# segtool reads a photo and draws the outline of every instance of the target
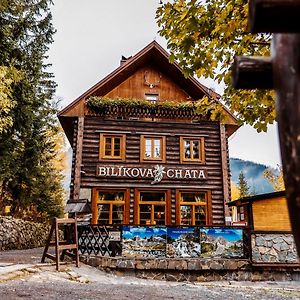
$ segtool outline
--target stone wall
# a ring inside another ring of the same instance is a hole
[[[296,263],[300,263],[298,258],[294,240],[292,234],[264,233],[255,233],[251,235],[252,251],[252,261],[255,263],[287,263],[291,264]]]
[[[300,277],[300,269],[296,267],[292,268],[253,268],[248,260],[244,259],[190,259],[158,258],[150,259],[136,258],[89,256],[81,255],[81,261],[99,269],[117,275],[125,276],[126,275],[135,276],[139,278],[164,280],[169,281],[180,281],[199,282],[218,281],[222,280],[229,281],[278,281],[295,280],[299,281]]]
[[[49,233],[49,227],[44,224],[35,223],[9,217],[0,216],[0,251],[4,250],[21,249],[26,249],[44,246]]]

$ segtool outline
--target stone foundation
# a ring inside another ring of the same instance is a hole
[[[95,257],[81,255],[81,261],[83,262],[104,271],[123,276],[128,275],[135,276],[139,278],[164,280],[171,281],[188,281],[193,282],[216,281],[220,281],[224,280],[229,281],[275,281],[300,280],[300,268],[292,267],[280,267],[276,268],[260,267],[253,267],[249,261],[244,259],[155,259],[146,259],[115,257],[117,258],[94,256]]]
[[[45,224],[42,224],[30,222],[19,219],[15,219],[11,217],[6,217],[0,216],[0,251],[5,250],[22,249],[26,249],[44,246],[49,233],[49,226],[45,226]]]

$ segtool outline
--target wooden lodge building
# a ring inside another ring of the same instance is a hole
[[[59,113],[59,119],[73,150],[70,197],[74,203],[84,198],[91,202],[93,224],[185,225],[224,225],[227,206],[224,204],[230,200],[230,186],[228,148],[227,139],[238,127],[236,118],[224,107],[222,108],[225,118],[223,122],[211,121],[209,116],[197,113],[197,101],[206,96],[217,103],[220,96],[191,77],[185,78],[179,65],[169,63],[169,55],[157,42],[153,41],[137,54],[127,59],[123,58],[119,67],[88,90]]]

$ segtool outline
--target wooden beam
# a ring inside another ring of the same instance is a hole
[[[274,89],[272,70],[272,63],[271,58],[267,57],[249,57],[237,56],[234,61],[233,68],[232,66],[233,74],[233,84],[235,88],[240,89],[254,89],[258,88],[263,89]]]
[[[249,28],[252,33],[287,33],[285,32],[294,33],[300,33],[300,24],[299,20],[300,10],[300,0],[249,0]]]
[[[84,121],[84,117],[78,117],[78,128],[77,133],[76,148],[74,152],[75,154],[74,175],[74,184],[73,199],[75,200],[79,200],[80,196],[81,173],[82,155],[83,141]]]
[[[230,210],[227,204],[230,200],[230,179],[228,169],[229,171],[228,151],[225,126],[224,124],[220,124],[220,129],[221,149],[222,169],[223,187],[224,201],[224,205],[225,225],[226,223],[226,217],[230,217]]]

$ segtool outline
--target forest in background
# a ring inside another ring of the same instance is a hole
[[[249,187],[249,192],[254,195],[255,194],[262,194],[272,192],[275,190],[271,183],[264,174],[265,171],[271,169],[275,173],[277,173],[277,170],[269,167],[263,164],[253,162],[237,158],[230,158],[230,162],[231,180],[233,182],[237,185],[239,181],[239,175],[242,171],[244,175]]]

